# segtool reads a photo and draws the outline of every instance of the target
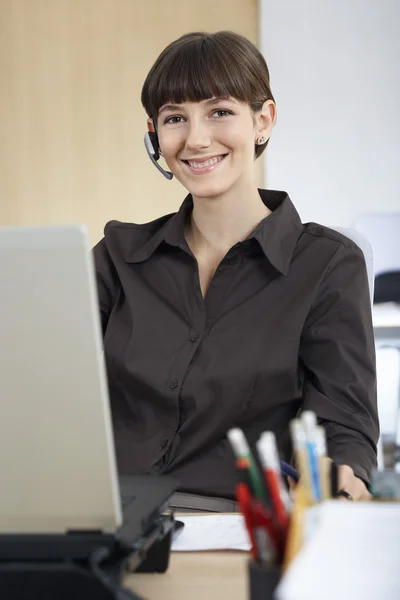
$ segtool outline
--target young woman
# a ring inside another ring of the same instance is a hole
[[[230,427],[241,426],[252,443],[266,429],[275,430],[282,458],[291,459],[288,424],[301,408],[315,411],[325,428],[330,456],[340,464],[339,484],[354,500],[368,498],[366,484],[375,465],[378,424],[375,391],[374,345],[366,267],[361,250],[346,237],[315,223],[303,224],[286,192],[256,189],[253,163],[265,150],[277,115],[265,59],[248,40],[230,31],[213,34],[191,33],[175,41],[162,52],[149,73],[142,89],[142,102],[148,115],[147,149],[153,161],[167,177],[175,176],[189,192],[179,211],[146,224],[107,223],[104,238],[94,249],[118,462],[121,473],[172,474],[180,481],[181,507],[226,511],[234,494],[234,460],[225,434]],[[171,171],[166,172],[157,164],[160,153]]]

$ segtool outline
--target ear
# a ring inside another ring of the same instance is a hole
[[[266,100],[263,105],[260,111],[256,112],[256,137],[263,137],[267,140],[271,137],[272,130],[276,120],[276,107],[275,103],[271,100]]]
[[[154,124],[152,118],[148,117],[147,122],[147,127],[149,132],[155,132]]]

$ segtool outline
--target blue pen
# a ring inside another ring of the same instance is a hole
[[[298,483],[299,479],[299,474],[297,470],[289,464],[286,462],[281,460],[280,463],[281,474],[287,477],[289,477],[296,483]]]
[[[315,432],[317,425],[316,415],[311,411],[304,411],[301,419],[303,423],[306,436],[306,444],[312,484],[313,499],[317,502],[321,501],[321,489],[319,473],[319,462],[317,449]]]

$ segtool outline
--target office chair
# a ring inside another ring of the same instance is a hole
[[[374,296],[374,304],[392,302],[400,304],[400,267],[398,270],[382,272],[375,277]]]
[[[374,259],[375,281],[374,303],[389,302],[400,302],[400,212],[380,213],[369,212],[358,215],[355,219],[353,225],[356,230],[367,238],[372,248]]]
[[[369,241],[373,252],[375,277],[387,272],[391,272],[400,270],[400,212],[382,213],[371,213],[359,214],[351,225]]]

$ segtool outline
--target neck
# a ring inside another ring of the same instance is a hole
[[[193,197],[193,209],[190,221],[187,226],[186,237],[188,244],[195,255],[202,254],[212,255],[222,258],[232,246],[248,237],[248,236],[264,218],[268,216],[271,212],[262,201],[255,184],[251,186],[247,185],[242,189],[230,190],[226,195],[210,198],[199,198]]]

